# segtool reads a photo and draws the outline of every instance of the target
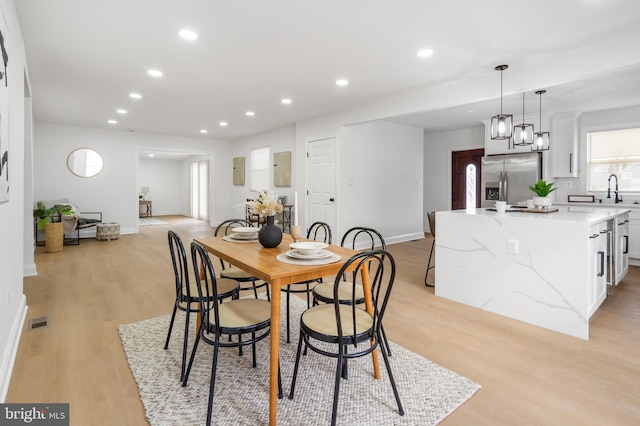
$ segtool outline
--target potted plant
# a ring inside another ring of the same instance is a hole
[[[33,212],[34,218],[36,219],[37,229],[41,230],[45,229],[45,243],[47,252],[58,252],[62,250],[64,239],[63,226],[62,221],[54,222],[54,218],[60,215],[72,215],[74,212],[71,206],[63,204],[57,204],[47,209],[41,201],[37,201],[37,206]]]
[[[538,197],[533,197],[533,202],[536,207],[543,208],[547,208],[551,205],[551,201],[549,197],[549,194],[557,189],[553,187],[554,183],[548,183],[544,180],[541,179],[536,182],[534,186],[529,186],[529,189],[535,193]]]

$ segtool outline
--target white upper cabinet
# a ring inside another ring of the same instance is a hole
[[[578,118],[581,112],[568,112],[555,114],[551,122],[549,155],[551,166],[550,171],[552,177],[578,177],[577,163],[578,165]]]

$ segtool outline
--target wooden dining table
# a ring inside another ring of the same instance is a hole
[[[302,265],[286,263],[276,259],[277,256],[287,252],[293,240],[289,234],[283,234],[283,239],[280,245],[274,248],[264,248],[259,243],[235,242],[225,240],[221,237],[210,236],[195,238],[196,242],[200,244],[211,254],[237,267],[271,285],[270,379],[269,390],[269,425],[275,426],[277,418],[278,374],[278,361],[280,332],[281,288],[289,284],[320,278],[325,276],[336,275],[349,258],[359,252],[355,250],[330,244],[326,249],[342,257],[338,262],[320,265]],[[361,268],[361,275],[365,298],[365,309],[373,315],[373,305],[368,268]],[[373,351],[372,356],[375,378],[380,379],[377,351]]]

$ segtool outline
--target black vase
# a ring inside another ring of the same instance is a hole
[[[266,248],[273,248],[278,246],[282,240],[282,232],[280,228],[274,224],[274,216],[267,216],[266,219],[267,220],[265,225],[263,225],[258,233],[258,238],[261,245]]]

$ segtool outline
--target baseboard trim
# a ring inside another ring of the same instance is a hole
[[[7,395],[12,372],[14,366],[21,335],[28,308],[26,304],[26,296],[23,294],[10,331],[4,353],[3,352],[0,367],[0,403],[4,403]]]
[[[37,274],[36,264],[34,263],[33,263],[29,265],[23,265],[23,277],[34,276],[38,275]]]

